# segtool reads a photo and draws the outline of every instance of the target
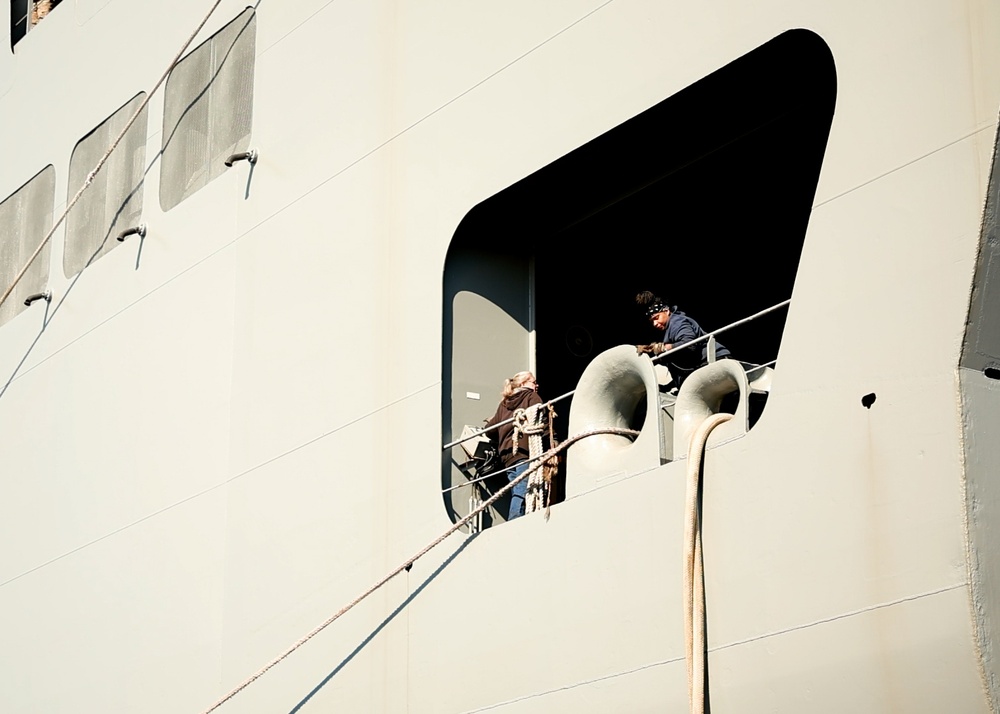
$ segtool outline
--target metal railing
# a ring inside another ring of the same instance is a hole
[[[707,333],[702,336],[674,347],[653,358],[654,363],[682,349],[687,349],[697,344],[704,342],[736,327],[743,325],[789,305],[791,300],[787,299],[747,317]],[[513,417],[476,432],[468,436],[449,442],[442,447],[442,452],[464,443],[477,438],[499,427],[513,422],[514,418]],[[553,405],[574,395],[576,389],[543,403],[543,407]],[[476,481],[470,481],[459,486],[465,486]],[[444,490],[447,492],[455,488]],[[768,364],[773,364],[774,360]]]

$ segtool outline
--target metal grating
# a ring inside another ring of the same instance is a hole
[[[141,222],[142,210],[147,122],[147,110],[143,110],[98,174],[67,217],[63,269],[65,277],[71,277],[122,243],[116,240],[118,233]],[[70,162],[67,203],[75,196],[91,171],[145,99],[145,93],[140,93],[77,143]]]
[[[230,155],[248,148],[252,122],[253,84],[255,53],[256,21],[254,10],[248,8],[242,14],[180,61],[172,71],[166,85],[165,97],[160,184],[160,203],[163,210],[169,210],[205,186],[227,170],[223,162]]]
[[[0,295],[6,290],[34,252],[51,227],[54,201],[55,169],[50,165],[37,174],[33,178],[0,204]],[[5,324],[26,308],[23,301],[27,296],[44,291],[48,282],[50,249],[48,243],[33,262],[10,296],[0,307],[0,324]]]

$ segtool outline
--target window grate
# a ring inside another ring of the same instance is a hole
[[[114,238],[120,232],[139,223],[142,213],[147,122],[147,113],[144,109],[67,217],[63,270],[66,277],[71,277],[122,243]],[[145,93],[140,93],[77,143],[71,156],[67,203],[86,181],[87,176],[145,99]]]
[[[251,134],[256,23],[254,10],[247,9],[233,21],[181,60],[172,71],[166,85],[163,129],[160,186],[160,203],[163,210],[169,210],[198,191],[226,171],[225,161],[231,154],[247,150]]]
[[[54,169],[50,164],[0,204],[0,287],[1,291],[11,284],[51,227],[54,200],[55,178]],[[26,308],[24,301],[28,296],[46,291],[49,272],[49,244],[46,244],[17,285],[11,295],[0,307],[0,324],[5,324]]]

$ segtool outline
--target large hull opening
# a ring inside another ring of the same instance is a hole
[[[594,356],[615,345],[649,342],[660,338],[634,304],[635,293],[648,289],[666,298],[712,331],[791,297],[833,113],[837,78],[827,44],[809,30],[787,32],[586,144],[474,207],[456,231],[446,263],[444,292],[443,431],[446,441],[492,414],[503,379],[522,369],[536,368],[544,399],[571,391]],[[763,364],[777,359],[786,314],[782,310],[726,334],[722,341],[739,360]],[[446,455],[445,488],[465,480],[452,455]],[[445,499],[453,513],[464,512],[466,493]],[[569,404],[559,406],[558,435],[565,438]]]

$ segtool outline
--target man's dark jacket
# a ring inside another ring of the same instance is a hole
[[[679,351],[667,356],[664,360],[671,370],[671,374],[678,385],[693,371],[709,362],[707,353],[708,339],[696,345]],[[662,339],[663,343],[677,347],[693,340],[706,334],[697,322],[682,312],[671,310],[671,314]],[[729,350],[717,341],[716,346],[716,357],[719,359],[731,356]]]

